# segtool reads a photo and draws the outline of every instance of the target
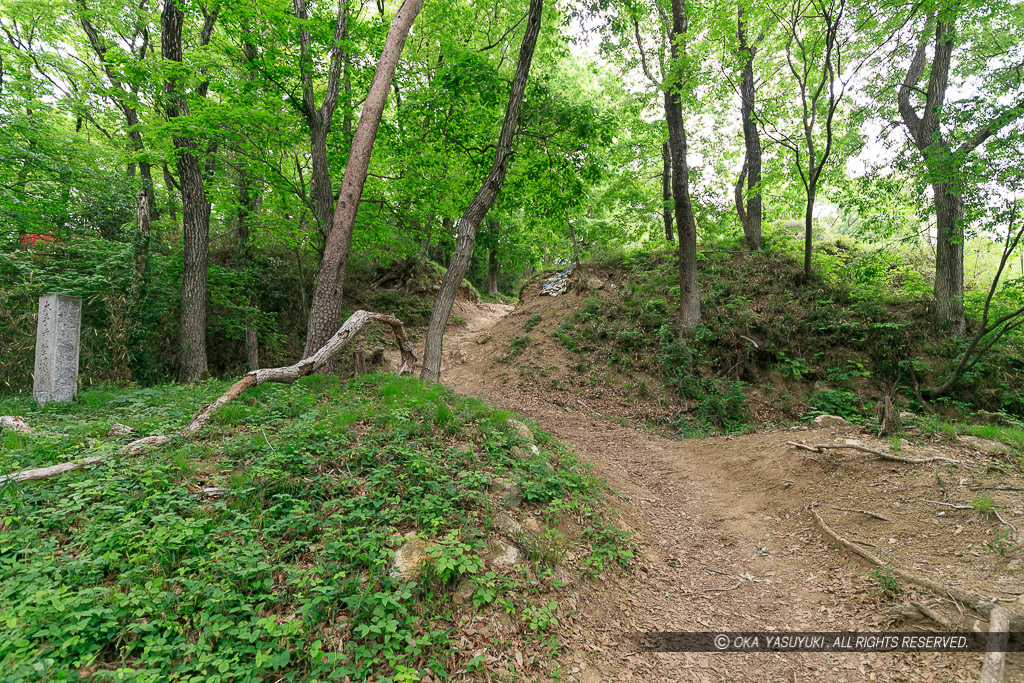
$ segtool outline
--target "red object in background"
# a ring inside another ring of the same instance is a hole
[[[31,247],[39,245],[53,244],[58,242],[57,238],[52,235],[46,234],[25,234],[20,239],[21,246],[26,247]]]

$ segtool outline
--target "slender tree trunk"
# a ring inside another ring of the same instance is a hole
[[[335,333],[340,323],[345,270],[356,217],[375,139],[398,60],[413,22],[422,7],[424,0],[405,0],[393,20],[355,132],[330,231],[317,274],[316,285],[312,299],[304,357],[310,357]]]
[[[935,315],[941,326],[954,335],[960,336],[966,332],[966,327],[963,302],[964,288],[963,244],[964,240],[964,207],[962,198],[949,183],[939,183],[933,184],[934,200],[937,222],[936,259],[934,291]]]
[[[342,72],[347,69],[348,55],[342,46],[348,31],[348,4],[346,0],[339,0],[338,5],[328,78],[321,105],[317,108],[314,90],[314,60],[311,50],[311,35],[305,23],[308,19],[306,0],[293,0],[294,16],[302,23],[299,31],[300,49],[300,77],[302,89],[304,114],[310,133],[310,144],[312,171],[312,190],[318,227],[322,242],[325,245],[332,226],[334,202],[334,196],[327,155],[327,141],[337,103]],[[351,115],[346,109],[346,117]]]
[[[207,202],[201,165],[197,155],[197,144],[191,137],[175,133],[171,138],[177,158],[177,165],[183,208],[184,267],[182,272],[180,329],[181,377],[188,382],[200,381],[209,375],[207,361],[205,338],[206,318],[206,286],[209,234],[209,206]],[[162,56],[166,61],[182,63],[182,29],[184,12],[175,0],[166,0],[161,19],[162,41]],[[173,120],[189,116],[188,106],[181,86],[175,77],[169,77],[165,83],[167,117]]]
[[[762,198],[761,193],[762,171],[762,148],[758,127],[753,115],[756,94],[753,67],[756,48],[748,45],[742,7],[738,12],[738,34],[740,50],[746,53],[741,84],[741,114],[745,148],[745,163],[747,188],[745,218],[741,218],[747,247],[757,252],[763,248],[762,225]]]
[[[174,198],[175,194],[175,181],[166,163],[163,166],[163,172],[164,182],[167,192],[168,211],[170,216],[171,222],[177,226],[177,209],[176,202]]]
[[[669,130],[669,140],[673,169],[672,185],[679,249],[680,315],[681,331],[686,334],[700,323],[700,304],[696,273],[697,269],[696,248],[696,228],[689,188],[686,133],[677,83],[666,84],[665,99],[666,118]],[[680,58],[680,44],[687,29],[686,9],[684,0],[672,0],[673,24],[671,38],[671,55],[674,62]]]
[[[251,314],[256,305],[256,297],[253,290],[255,277],[252,260],[251,225],[258,204],[257,191],[247,171],[243,168],[240,173],[238,189],[238,242],[239,266],[245,280],[245,301],[247,310],[245,316],[245,343],[247,362],[250,370],[259,369],[259,349],[257,329]]]
[[[805,233],[803,278],[805,282],[811,272],[812,239],[813,231],[813,215],[814,205],[816,198],[816,184],[813,182],[807,190],[807,195],[805,207],[804,223]]]
[[[747,226],[748,216],[745,204],[744,190],[746,182],[747,172],[747,163],[745,159],[739,176],[734,188],[734,201],[741,226],[746,237],[747,233]]]
[[[672,166],[670,144],[667,140],[662,147],[662,158],[663,162],[662,181],[663,215],[663,220],[666,240],[670,242],[674,240],[674,235],[672,213]]]
[[[129,292],[127,330],[130,336],[136,324],[141,303],[144,297],[146,268],[148,259],[148,251],[150,243],[150,233],[151,223],[149,205],[149,197],[144,188],[139,191],[137,201],[137,235],[134,247],[134,253],[132,275]]]
[[[458,289],[466,273],[473,250],[477,228],[495,201],[503,184],[510,159],[513,139],[518,124],[520,111],[541,24],[544,0],[531,0],[527,22],[509,98],[492,168],[480,189],[463,214],[458,226],[455,254],[442,282],[428,328],[421,377],[424,381],[439,381],[443,344],[443,337]]]
[[[328,163],[327,150],[327,138],[330,127],[329,121],[326,125],[318,121],[310,124],[312,177],[312,192],[314,199],[318,229],[322,240],[326,244],[331,227],[334,205],[334,198]]]
[[[492,247],[489,254],[488,271],[488,292],[489,296],[498,296],[499,292],[498,287],[498,282],[500,271],[500,265],[497,256],[497,247]]]

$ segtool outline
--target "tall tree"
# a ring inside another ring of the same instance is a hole
[[[318,270],[309,318],[304,357],[312,356],[336,331],[340,323],[342,299],[346,267],[357,213],[378,129],[399,58],[414,20],[422,8],[424,0],[405,0],[393,19],[355,132],[332,222]]]
[[[975,126],[957,141],[948,123],[957,113],[947,100],[953,55],[957,44],[957,23],[966,11],[960,4],[941,2],[937,12],[928,17],[921,28],[917,47],[911,59],[897,96],[900,117],[925,164],[932,189],[937,228],[935,276],[933,292],[936,322],[954,335],[963,335],[966,330],[963,301],[964,289],[964,260],[965,216],[964,203],[965,179],[971,177],[966,168],[979,146],[1024,115],[1024,95],[1018,93],[1015,100],[1003,106],[992,107],[985,113],[979,103],[969,118]],[[922,88],[918,85],[927,72],[927,86]],[[927,53],[930,45],[933,49],[930,61]]]
[[[504,182],[510,160],[513,140],[518,126],[520,112],[542,20],[543,0],[531,0],[528,17],[507,107],[498,142],[492,167],[481,187],[462,215],[457,228],[456,249],[442,282],[428,327],[421,379],[435,382],[439,380],[444,334],[457,292],[467,271],[474,246],[477,228],[495,201]]]
[[[169,63],[164,88],[165,95],[164,110],[169,119],[177,124],[172,135],[182,199],[184,268],[182,272],[180,328],[181,376],[186,381],[200,381],[209,375],[206,348],[206,296],[210,209],[207,199],[197,140],[184,123],[191,113],[183,82],[182,64],[183,60],[182,37],[185,9],[175,0],[165,0],[161,21],[161,50],[163,59]],[[204,22],[200,36],[200,46],[205,48],[210,42],[218,13],[216,9],[211,12],[202,7]],[[205,97],[209,84],[205,81],[197,87],[197,95]]]
[[[132,168],[137,163],[150,210],[154,215],[158,215],[150,160],[146,158],[138,108],[140,83],[136,80],[125,81],[119,71],[116,57],[112,61],[108,43],[93,24],[92,13],[85,0],[78,0],[77,4],[80,11],[79,20],[91,47],[111,87],[111,98],[125,118],[126,130],[134,156],[131,162]],[[152,47],[149,22],[140,17],[133,27],[133,33],[130,37],[121,36],[130,56],[142,62]]]
[[[737,13],[737,36],[740,53],[743,59],[742,77],[740,85],[741,116],[745,149],[745,154],[743,167],[736,191],[737,206],[747,246],[750,250],[759,250],[763,249],[762,226],[762,197],[761,193],[762,173],[762,147],[757,123],[754,117],[754,110],[756,91],[753,65],[758,46],[748,43],[747,23],[744,17],[745,11],[741,5]],[[742,189],[746,180],[746,192]]]
[[[683,47],[689,24],[685,0],[672,0],[672,25],[670,36],[671,67],[665,88],[665,107],[673,169],[672,188],[678,236],[680,296],[680,323],[682,332],[686,334],[700,323],[700,301],[696,273],[697,269],[696,228],[689,185],[689,168],[687,158],[687,141],[680,94],[680,83],[685,65],[683,57]]]
[[[344,45],[348,28],[349,9],[347,0],[339,0],[330,57],[330,66],[325,90],[320,107],[316,105],[313,83],[314,63],[309,29],[306,0],[293,0],[294,13],[300,24],[300,76],[302,92],[302,111],[310,132],[310,145],[312,172],[312,190],[315,200],[316,216],[320,232],[325,242],[330,233],[334,198],[327,153],[327,139],[338,100],[343,70],[347,68],[347,52]]]
[[[850,78],[843,79],[843,49],[846,45],[840,33],[846,9],[846,0],[793,0],[788,7],[788,12],[778,17],[785,30],[784,47],[786,66],[798,94],[799,131],[780,130],[776,124],[765,123],[765,133],[776,142],[792,152],[794,165],[804,189],[804,259],[803,278],[810,276],[813,239],[813,218],[816,200],[823,173],[832,155],[834,146],[835,118]],[[789,116],[782,114],[777,118],[784,120]]]

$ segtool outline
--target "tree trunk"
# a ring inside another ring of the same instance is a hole
[[[166,163],[163,166],[163,171],[164,181],[167,192],[168,209],[171,221],[175,225],[177,225],[177,214],[176,203],[174,198],[175,194],[175,181]]]
[[[812,241],[813,229],[813,211],[816,198],[816,184],[812,182],[808,188],[805,209],[804,222],[805,234],[803,280],[805,283],[811,272]]]
[[[762,149],[758,127],[753,114],[756,93],[753,66],[756,48],[748,45],[742,7],[738,12],[738,35],[740,50],[746,52],[741,85],[741,114],[745,148],[745,163],[747,187],[745,217],[742,222],[746,244],[749,249],[759,251],[763,248],[762,225],[762,200],[761,193],[762,171]]]
[[[177,165],[183,208],[184,267],[182,272],[180,330],[181,378],[190,382],[200,381],[209,376],[205,342],[206,312],[206,285],[209,233],[209,206],[207,202],[201,164],[197,156],[197,144],[191,137],[175,133],[171,139],[177,156]],[[161,19],[163,60],[182,63],[182,28],[184,16],[183,9],[173,0],[166,0]],[[165,81],[166,113],[172,121],[189,115],[188,105],[177,78],[172,76]]]
[[[739,220],[745,236],[747,233],[747,226],[748,216],[745,204],[744,189],[746,184],[747,170],[747,163],[745,159],[738,179],[734,187],[734,200]]]
[[[700,321],[700,304],[696,273],[697,268],[696,251],[696,228],[689,188],[686,134],[677,84],[667,83],[665,94],[666,119],[669,130],[669,140],[673,169],[672,185],[679,249],[680,317],[681,330],[684,334],[692,330]],[[685,0],[672,0],[673,24],[672,28],[671,53],[674,62],[680,59],[680,44],[687,29]]]
[[[500,272],[500,265],[497,256],[497,247],[492,247],[489,254],[488,271],[488,295],[494,297],[498,296],[499,292],[498,287],[498,280]]]
[[[424,0],[405,0],[393,20],[355,132],[336,207],[332,219],[332,226],[317,273],[316,285],[312,299],[304,357],[309,357],[327,341],[339,325],[346,265],[357,212],[363,189],[375,139],[398,60],[413,22],[422,7]]]
[[[939,325],[950,333],[959,336],[966,332],[966,327],[963,302],[964,288],[963,255],[964,229],[964,207],[962,198],[949,183],[938,182],[933,185],[934,199],[937,222],[936,258],[934,291],[935,317]]]
[[[456,295],[466,273],[473,250],[477,227],[495,201],[503,184],[510,159],[512,145],[542,19],[543,0],[531,0],[527,22],[507,107],[491,171],[459,221],[455,254],[442,282],[428,328],[421,379],[434,382],[439,381],[444,333]]]
[[[674,235],[672,213],[672,169],[670,144],[667,140],[662,147],[663,170],[662,177],[663,220],[666,239],[670,242],[674,240]]]

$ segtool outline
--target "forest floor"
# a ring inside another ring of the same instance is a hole
[[[559,390],[546,372],[573,362],[551,337],[554,327],[579,297],[542,297],[532,294],[516,307],[460,301],[455,312],[466,324],[451,327],[445,343],[443,381],[457,391],[527,416],[573,448],[613,488],[613,503],[639,551],[629,571],[602,573],[597,580],[567,586],[567,603],[577,609],[560,614],[560,641],[564,650],[562,680],[588,681],[842,681],[853,680],[976,681],[983,660],[980,654],[906,654],[646,653],[634,651],[628,636],[647,631],[784,630],[827,631],[944,630],[909,604],[923,601],[966,629],[987,627],[952,604],[906,583],[886,592],[886,573],[835,547],[816,528],[810,508],[815,509],[836,532],[910,572],[1012,602],[1024,600],[1017,540],[988,512],[952,508],[929,501],[959,505],[988,500],[1015,527],[1024,528],[1024,475],[993,466],[994,460],[953,441],[925,440],[899,445],[899,455],[917,457],[940,456],[962,460],[962,464],[905,464],[850,450],[818,454],[796,449],[785,442],[837,443],[850,438],[867,447],[891,452],[891,442],[863,434],[856,425],[809,430],[805,427],[680,441],[634,426],[644,407],[610,393]],[[1024,681],[1022,656],[1010,654],[1004,681]],[[528,318],[543,321],[526,350],[516,343]],[[886,520],[837,508],[875,512]]]

